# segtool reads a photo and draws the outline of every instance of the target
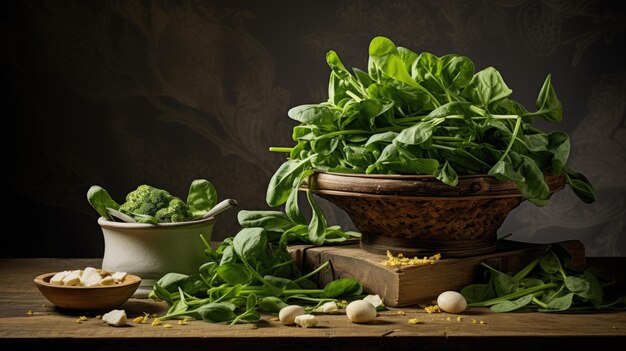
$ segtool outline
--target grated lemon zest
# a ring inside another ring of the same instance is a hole
[[[417,266],[424,265],[433,264],[440,260],[441,254],[438,253],[432,256],[420,258],[416,257],[412,258],[405,257],[401,252],[395,257],[388,249],[387,254],[387,260],[380,263],[383,265],[390,267],[394,267],[414,265]]]

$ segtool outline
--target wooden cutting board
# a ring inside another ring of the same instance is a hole
[[[303,272],[310,272],[325,262],[330,261],[330,267],[316,276],[316,284],[323,286],[333,280],[347,277],[356,279],[362,283],[366,293],[377,294],[382,298],[386,306],[395,307],[406,306],[424,303],[429,303],[443,291],[452,290],[458,291],[465,286],[477,281],[484,270],[479,263],[484,262],[501,271],[510,272],[519,270],[533,259],[541,255],[548,244],[532,244],[503,240],[498,243],[497,252],[471,257],[442,259],[433,264],[418,266],[389,267],[381,264],[388,259],[385,255],[375,254],[362,250],[358,243],[349,245],[327,246],[294,245],[289,247],[290,252]],[[558,242],[567,249],[573,258],[568,268],[581,271],[585,266],[585,258],[584,245],[579,241]]]

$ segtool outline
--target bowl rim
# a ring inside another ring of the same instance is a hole
[[[515,183],[511,181],[502,181],[493,176],[485,174],[459,176],[458,186],[451,186],[444,183],[432,175],[370,175],[358,173],[345,173],[317,171],[306,182],[301,185],[300,190],[309,190],[316,194],[323,195],[374,197],[396,197],[444,199],[485,197],[489,198],[512,197],[523,197]],[[551,194],[563,189],[566,184],[565,175],[543,174]]]
[[[58,285],[49,283],[49,279],[53,276],[59,272],[47,272],[49,273],[44,273],[35,277],[33,281],[37,285],[53,288],[63,289],[76,291],[81,290],[113,289],[118,288],[126,287],[140,284],[142,279],[139,276],[128,273],[123,283],[104,286],[100,285],[94,286],[74,286]]]
[[[98,217],[98,223],[101,227],[110,228],[142,229],[156,228],[168,228],[189,227],[200,226],[212,222],[216,222],[216,216],[212,216],[207,218],[182,222],[166,223],[153,224],[151,223],[131,223],[110,221],[103,217]]]

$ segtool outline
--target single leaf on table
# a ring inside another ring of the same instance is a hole
[[[353,279],[347,278],[342,278],[333,281],[329,283],[324,287],[322,296],[328,298],[333,298],[346,297],[358,295],[362,293],[362,285],[357,281]]]
[[[210,322],[223,322],[233,320],[236,316],[234,312],[236,307],[234,304],[225,302],[213,302],[201,306],[196,309],[192,311],[189,311],[189,315],[197,319],[204,320]]]
[[[521,308],[531,303],[533,299],[533,294],[529,294],[512,301],[506,300],[497,304],[491,306],[490,309],[493,312],[500,312],[500,313],[513,311]]]
[[[542,308],[538,311],[545,312],[555,312],[568,310],[572,305],[573,301],[574,293],[566,293],[566,294],[552,298],[547,304],[548,308],[546,309]]]

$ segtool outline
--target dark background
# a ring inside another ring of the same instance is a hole
[[[366,67],[368,42],[376,35],[387,36],[400,46],[441,55],[455,52],[473,58],[477,69],[495,65],[514,92],[514,98],[531,108],[545,76],[549,73],[566,113],[561,125],[537,125],[543,129],[568,131],[572,140],[571,166],[586,174],[598,189],[598,202],[584,206],[567,188],[554,196],[550,205],[541,209],[524,203],[510,215],[499,234],[513,233],[513,240],[544,242],[572,239],[583,240],[589,256],[626,256],[625,202],[626,186],[626,69],[625,46],[626,14],[624,1],[553,0],[403,1],[354,0],[342,1],[21,1],[15,2],[1,15],[5,42],[2,59],[8,109],[3,128],[5,186],[4,243],[0,245],[2,257],[102,257],[103,241],[96,214],[86,201],[86,190],[95,183],[104,187],[121,203],[126,193],[146,182],[185,198],[189,183],[196,178],[207,178],[216,185],[220,199],[237,198],[241,209],[267,209],[264,199],[267,183],[284,156],[268,152],[268,146],[290,146],[292,122],[285,114],[294,105],[325,100],[329,70],[325,63],[325,53],[333,48],[348,66]],[[218,239],[237,234],[236,209],[221,215],[212,238]],[[351,227],[349,219],[331,204],[323,203],[330,223]],[[7,230],[9,221],[16,229]]]

